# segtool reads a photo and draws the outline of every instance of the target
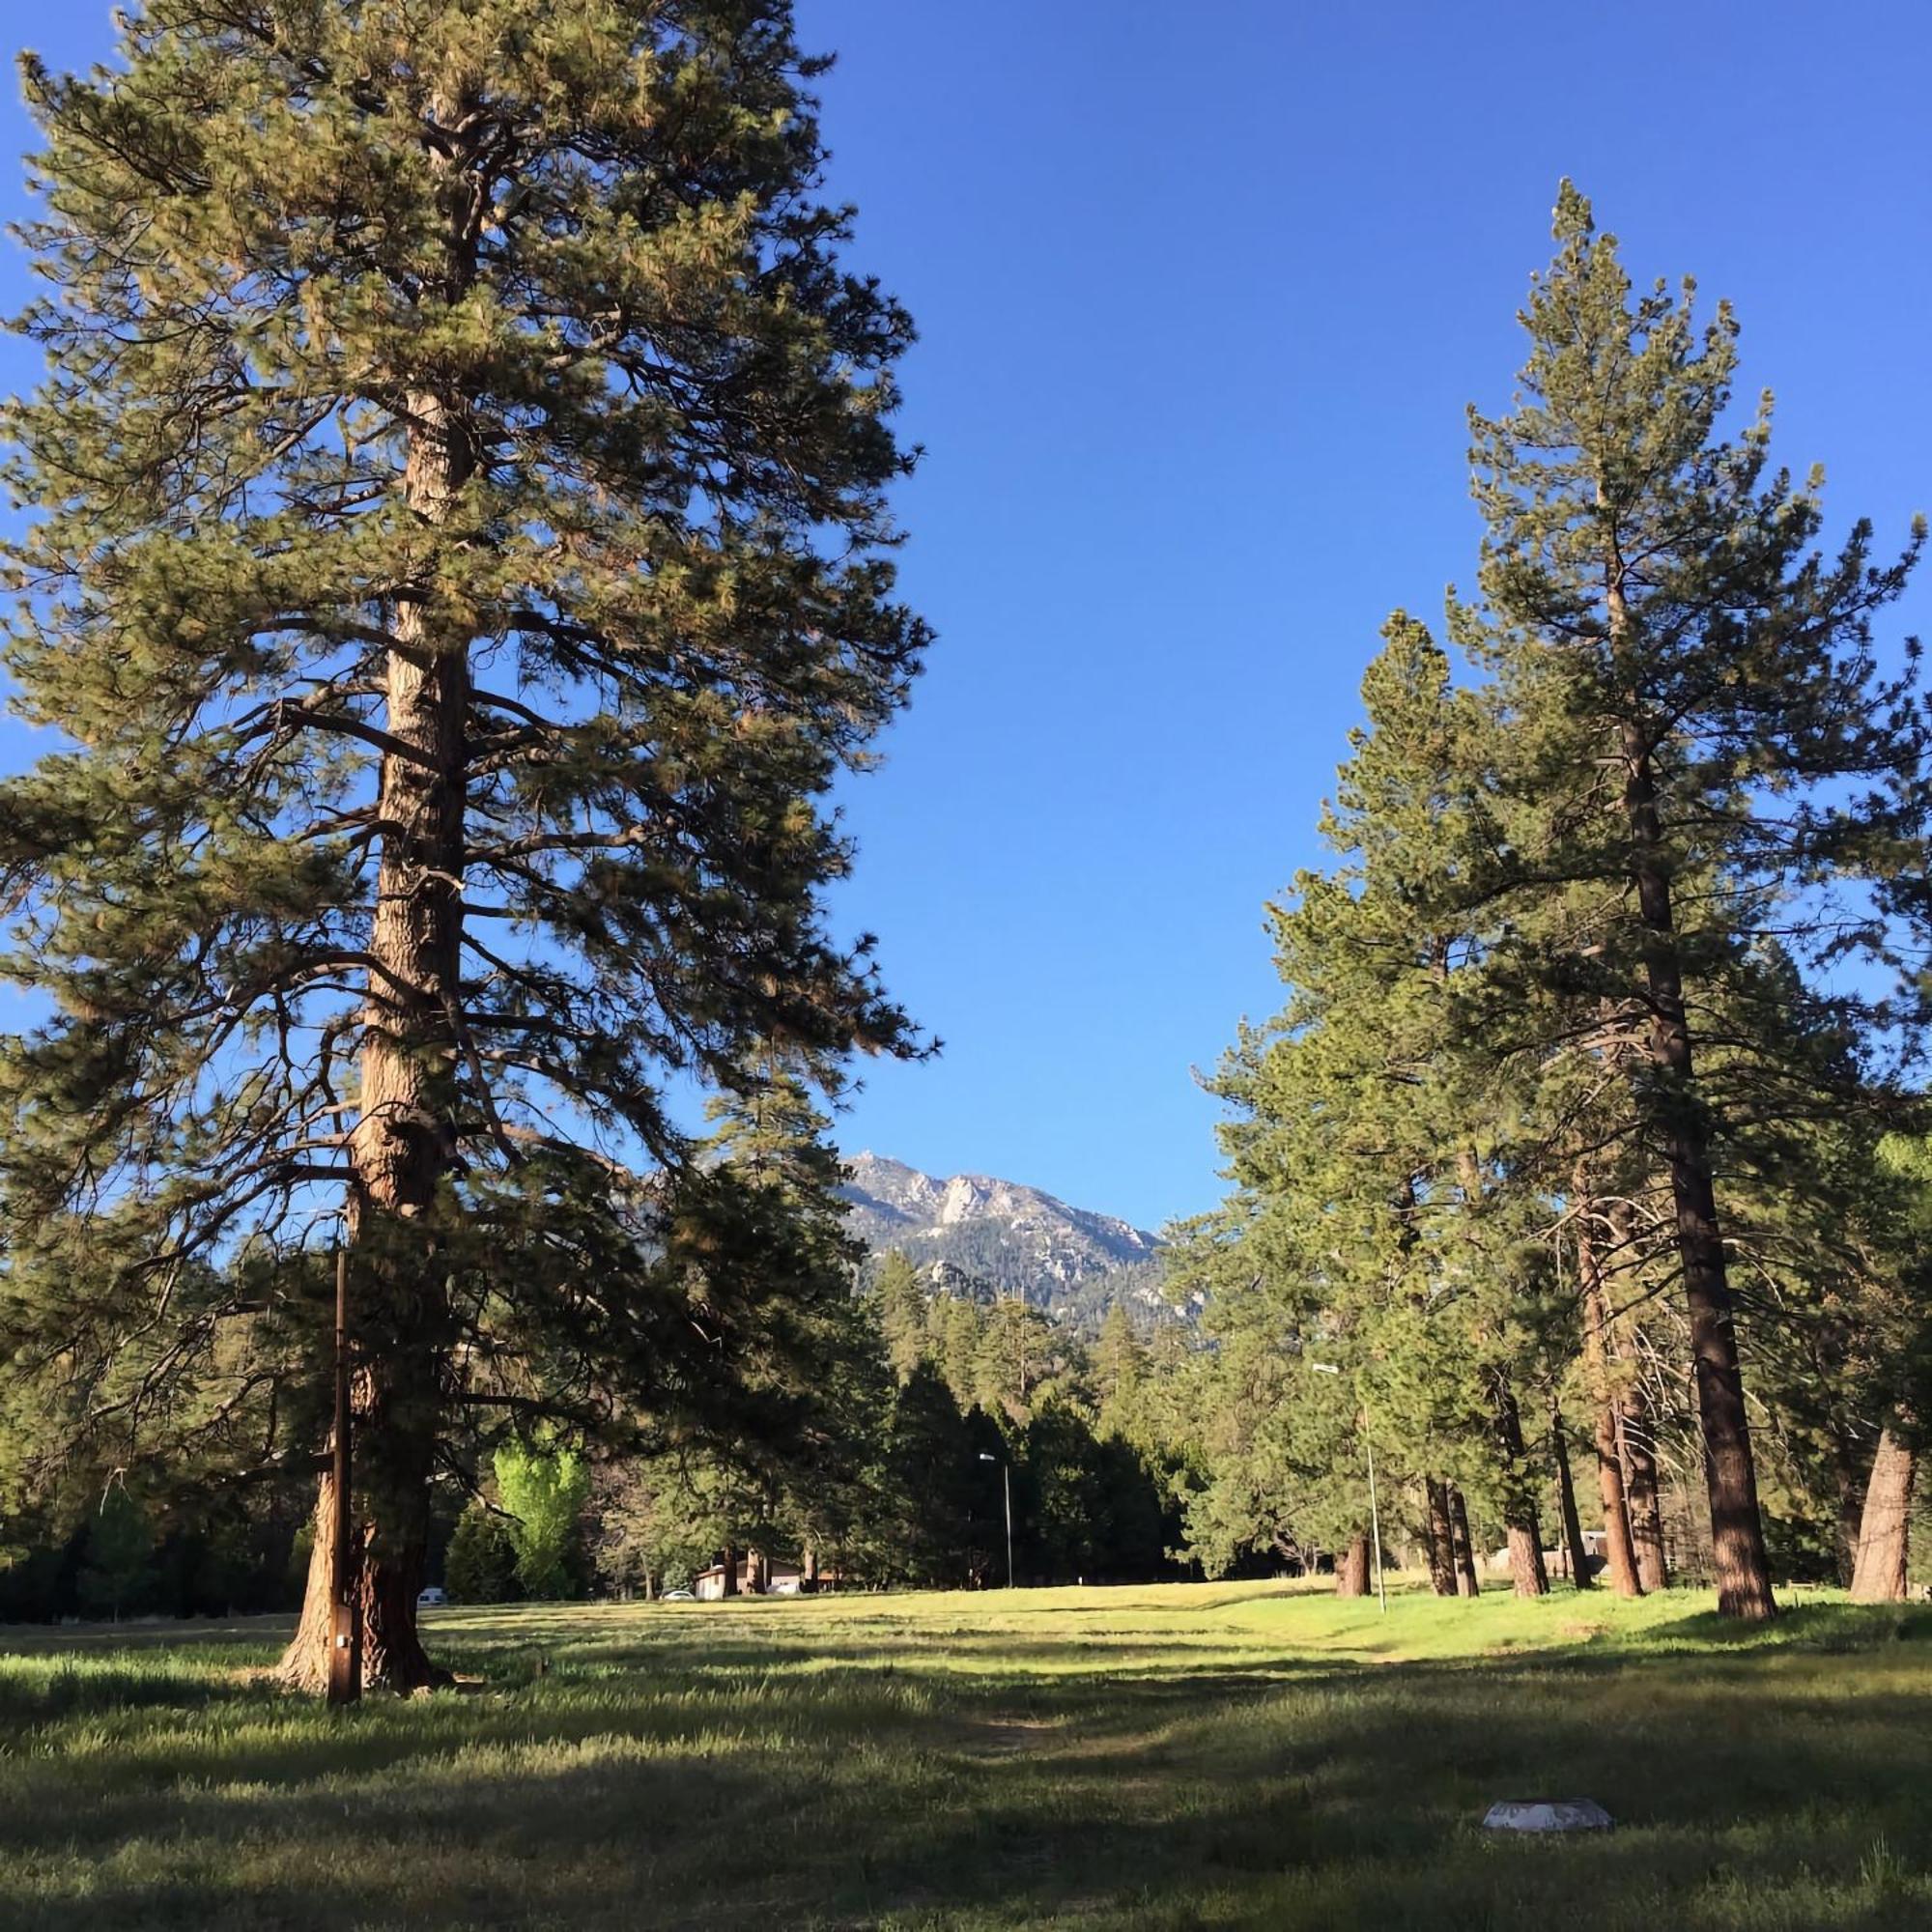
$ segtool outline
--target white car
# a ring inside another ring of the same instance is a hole
[[[432,1585],[424,1588],[419,1594],[417,1601],[418,1607],[434,1607],[446,1605],[448,1599],[443,1588]]]
[[[681,1603],[696,1601],[694,1593],[687,1589],[678,1588],[663,1592],[659,1601],[666,1603]]]

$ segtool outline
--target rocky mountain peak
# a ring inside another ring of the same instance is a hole
[[[966,1173],[939,1179],[895,1159],[866,1151],[848,1159],[849,1180],[843,1192],[852,1205],[849,1228],[875,1253],[896,1248],[920,1264],[941,1263],[984,1284],[996,1294],[1015,1295],[1086,1327],[1094,1325],[1114,1300],[1122,1300],[1147,1322],[1173,1317],[1160,1290],[1159,1238],[1122,1219],[1073,1207],[1041,1190],[991,1176]]]

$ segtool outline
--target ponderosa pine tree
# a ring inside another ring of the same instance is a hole
[[[728,1084],[748,1046],[781,1037],[815,1077],[850,1048],[906,1051],[910,1034],[865,955],[828,936],[818,895],[850,856],[819,800],[904,699],[924,636],[893,596],[886,488],[908,465],[889,427],[908,319],[877,287],[839,269],[849,213],[821,200],[818,124],[785,0],[154,0],[125,16],[117,67],[67,79],[26,61],[43,213],[25,233],[50,292],[17,325],[49,359],[45,385],[5,412],[8,489],[32,526],[11,549],[8,659],[23,713],[64,742],[0,794],[0,866],[14,941],[4,970],[54,1010],[0,1055],[9,1399],[32,1383],[43,1450],[88,1432],[151,1442],[185,1397],[262,1419],[252,1452],[264,1466],[310,1462],[274,1395],[319,1378],[317,1352],[221,1342],[287,1299],[285,1261],[338,1210],[355,1257],[355,1560],[369,1679],[408,1688],[433,1676],[414,1631],[432,1472],[458,1418],[489,1412],[570,1423],[719,1406],[768,1298],[758,1255],[712,1236],[719,1200],[665,1109],[667,1068]],[[325,1626],[309,1616],[286,1664],[291,1682],[320,1682]],[[327,1592],[328,1538],[318,1535],[310,1593]]]
[[[1774,1612],[1713,1152],[1714,1112],[1702,1021],[1708,981],[1747,952],[1757,912],[1791,933],[1808,923],[1797,898],[1849,873],[1883,874],[1916,833],[1919,716],[1909,687],[1880,678],[1869,635],[1873,613],[1898,594],[1920,537],[1897,562],[1875,564],[1865,525],[1829,560],[1812,550],[1822,522],[1814,488],[1767,474],[1768,409],[1733,441],[1721,432],[1736,363],[1736,326],[1727,307],[1700,331],[1689,289],[1634,296],[1612,237],[1596,233],[1588,203],[1566,182],[1555,213],[1555,264],[1534,285],[1522,319],[1532,344],[1515,411],[1494,420],[1472,412],[1474,490],[1488,526],[1480,575],[1484,608],[1458,613],[1460,637],[1493,672],[1505,709],[1499,786],[1520,809],[1510,824],[1521,881],[1530,895],[1588,883],[1601,889],[1598,926],[1559,967],[1577,986],[1588,981],[1630,1043],[1630,1093],[1636,1136],[1666,1180],[1705,1456],[1720,1611],[1759,1619]],[[1858,907],[1840,903],[1808,922],[1810,934],[1842,953],[1862,936]],[[1766,1026],[1761,1065],[1774,1062],[1783,1028]],[[1691,889],[1718,881],[1719,912]]]
[[[1268,1028],[1246,1030],[1209,1086],[1233,1110],[1220,1131],[1237,1194],[1176,1252],[1211,1288],[1210,1321],[1227,1337],[1256,1327],[1259,1349],[1299,1350],[1305,1358],[1339,1357],[1374,1416],[1389,1483],[1448,1476],[1493,1500],[1506,1524],[1519,1590],[1539,1595],[1546,1587],[1536,1509],[1544,1469],[1525,1439],[1517,1386],[1532,1339],[1516,1314],[1529,1256],[1522,1200],[1503,1183],[1514,1111],[1510,1069],[1467,1054],[1457,1024],[1457,983],[1484,955],[1468,908],[1483,904],[1494,838],[1481,794],[1483,715],[1453,684],[1446,656],[1423,626],[1397,612],[1362,683],[1367,724],[1356,732],[1321,831],[1340,861],[1333,871],[1297,874],[1291,902],[1269,910],[1288,1004]],[[1235,1431],[1239,1462],[1278,1437],[1273,1459],[1285,1468],[1314,1448],[1305,1418],[1293,1413],[1281,1425],[1254,1418]],[[1329,1548],[1366,1530],[1366,1499],[1350,1456],[1335,1463],[1336,1478],[1365,1507],[1340,1539],[1323,1510]],[[1232,1488],[1196,1513],[1204,1521],[1257,1487],[1253,1471],[1231,1466]],[[1230,1370],[1251,1378],[1259,1364],[1229,1349]],[[1358,1435],[1361,1418],[1350,1406],[1343,1426]]]

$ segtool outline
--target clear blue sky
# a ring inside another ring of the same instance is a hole
[[[839,1137],[938,1172],[993,1171],[1150,1226],[1216,1198],[1213,1107],[1191,1084],[1249,1014],[1278,1004],[1260,908],[1316,850],[1313,833],[1383,614],[1398,604],[1434,618],[1449,580],[1469,581],[1477,531],[1465,486],[1463,405],[1505,401],[1520,355],[1514,315],[1529,270],[1544,262],[1556,181],[1574,175],[1641,274],[1691,272],[1741,310],[1747,387],[1777,390],[1781,459],[1827,464],[1837,523],[1867,513],[1889,539],[1932,500],[1932,154],[1924,106],[1932,20],[1923,5],[1630,0],[1616,7],[1394,1],[1375,8],[1236,0],[1183,10],[1140,0],[799,0],[805,43],[841,56],[824,89],[835,189],[862,207],[858,261],[908,301],[923,335],[906,369],[907,430],[929,453],[902,498],[905,588],[942,633],[912,712],[888,739],[889,765],[848,797],[862,862],[839,917],[879,931],[891,985],[947,1044],[936,1064],[871,1069]],[[107,6],[0,4],[5,38],[71,66],[106,50]],[[1893,627],[1932,631],[1932,580]],[[0,264],[0,302],[14,307],[24,281],[16,255]],[[0,384],[30,380],[30,362],[0,344]],[[19,153],[27,130],[10,94],[0,145]],[[26,755],[24,734],[6,728],[0,760]],[[9,215],[23,200],[14,171],[0,185]]]

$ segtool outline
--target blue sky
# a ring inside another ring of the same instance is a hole
[[[1776,389],[1781,460],[1828,465],[1833,528],[1863,513],[1890,539],[1932,501],[1932,182],[1922,99],[1932,23],[1922,5],[1719,4],[1316,6],[1234,0],[1183,10],[1133,0],[799,0],[805,43],[841,56],[824,90],[835,190],[862,208],[856,264],[884,277],[919,318],[904,427],[929,453],[902,498],[905,589],[941,632],[913,711],[889,736],[887,768],[849,792],[861,870],[838,903],[841,923],[877,930],[891,985],[947,1046],[936,1063],[871,1068],[839,1137],[936,1171],[994,1171],[1151,1226],[1215,1199],[1214,1107],[1192,1084],[1248,1014],[1279,1004],[1260,908],[1305,863],[1381,618],[1398,604],[1434,618],[1449,581],[1469,582],[1478,528],[1465,488],[1463,406],[1505,403],[1520,352],[1514,318],[1529,270],[1544,262],[1557,179],[1575,176],[1641,275],[1688,271],[1741,311],[1747,390]],[[108,8],[0,2],[0,39],[73,66],[108,48]],[[1932,633],[1932,578],[1889,628]],[[16,251],[0,260],[0,306],[14,308],[26,282]],[[1,342],[0,385],[32,380],[31,357]],[[10,89],[0,146],[18,154],[29,134]],[[17,169],[0,175],[0,212],[23,210]],[[0,762],[28,755],[25,734],[2,727]]]

